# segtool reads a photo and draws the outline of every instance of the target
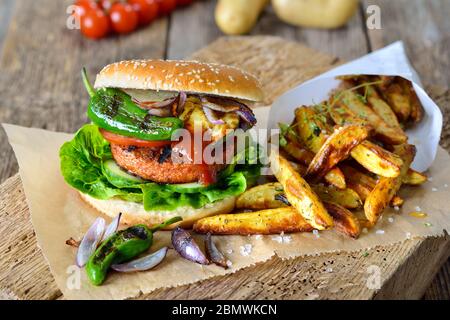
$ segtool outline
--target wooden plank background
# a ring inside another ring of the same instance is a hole
[[[160,19],[151,26],[125,37],[111,38],[96,42],[82,38],[77,31],[67,29],[64,24],[68,16],[64,13],[71,0],[58,1],[50,0],[31,1],[27,0],[0,0],[0,112],[0,121],[61,131],[74,131],[86,121],[84,106],[88,95],[81,89],[79,71],[85,65],[92,74],[109,62],[130,58],[182,58],[203,47],[222,34],[214,24],[213,13],[215,1],[198,1],[189,7],[178,10],[169,17]],[[362,0],[359,11],[345,28],[332,31],[313,30],[292,27],[278,21],[271,8],[267,8],[251,34],[269,34],[303,42],[311,47],[345,60],[353,59],[397,40],[405,41],[409,56],[425,84],[448,88],[450,84],[450,19],[450,0]],[[423,298],[429,299],[450,299],[450,262],[446,263]],[[0,134],[0,183],[17,172],[17,162],[2,130]],[[365,26],[365,14],[367,5],[377,4],[381,10],[382,30],[368,30]],[[441,142],[445,147],[450,143],[447,129]],[[445,129],[449,126],[447,115]]]

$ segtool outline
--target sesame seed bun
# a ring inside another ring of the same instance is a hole
[[[208,204],[201,208],[197,209],[190,207],[180,207],[172,211],[168,211],[154,210],[146,211],[141,203],[130,202],[116,198],[105,200],[96,199],[86,194],[79,192],[82,199],[99,212],[112,218],[116,217],[120,213],[122,213],[121,222],[127,225],[144,224],[150,226],[159,224],[170,218],[177,216],[181,216],[184,220],[170,226],[169,229],[179,226],[186,228],[192,227],[193,223],[198,220],[205,217],[221,214],[225,214],[229,213],[234,209],[236,198],[230,197]]]
[[[145,60],[131,60],[129,61],[123,61],[111,64],[104,67],[97,76],[95,83],[95,88],[108,87],[112,87],[124,89],[130,89],[174,91],[184,91],[190,93],[207,94],[253,101],[259,101],[263,99],[263,93],[260,85],[258,81],[255,77],[244,71],[235,67],[231,66],[193,61]]]

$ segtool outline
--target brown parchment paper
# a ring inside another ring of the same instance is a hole
[[[170,249],[165,260],[156,268],[146,272],[127,274],[111,273],[104,285],[97,287],[89,285],[83,269],[79,269],[74,265],[76,250],[66,245],[65,241],[70,237],[81,238],[98,213],[83,202],[75,191],[65,183],[59,169],[59,147],[66,141],[71,139],[73,135],[3,124],[20,166],[19,170],[29,207],[39,246],[48,262],[56,283],[67,299],[123,299],[150,292],[158,288],[182,285],[233,272],[256,263],[268,260],[275,254],[282,258],[289,258],[338,251],[352,251],[399,242],[409,238],[443,235],[443,230],[450,230],[450,155],[440,147],[436,159],[428,174],[432,180],[419,187],[403,187],[400,195],[406,199],[404,206],[398,211],[387,209],[382,219],[370,233],[363,233],[358,240],[353,240],[340,235],[333,231],[322,232],[318,235],[304,233],[300,234],[261,236],[225,236],[215,237],[215,242],[233,264],[228,271],[216,266],[202,266],[183,259]],[[170,232],[157,232],[152,251],[170,243]],[[416,218],[408,214],[419,209],[427,214],[427,218]],[[252,250],[247,256],[242,251],[244,246]]]

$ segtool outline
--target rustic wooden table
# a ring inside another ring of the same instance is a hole
[[[81,105],[86,98],[84,93],[79,90],[79,67],[85,64],[93,73],[108,62],[129,58],[182,58],[203,47],[221,35],[214,23],[213,12],[215,1],[198,1],[190,7],[178,10],[169,17],[160,19],[151,26],[125,37],[108,39],[96,42],[83,39],[78,32],[65,28],[65,11],[71,1],[42,0],[38,1],[18,0],[1,0],[0,8],[0,121],[67,132],[75,131],[86,119]],[[279,22],[269,7],[266,11],[251,34],[268,34],[302,42],[311,47],[345,60],[353,59],[397,40],[405,41],[410,58],[425,84],[448,88],[450,84],[450,7],[450,1],[446,0],[362,0],[359,11],[345,28],[333,31],[326,31],[295,28]],[[424,299],[450,299],[450,261],[448,261],[438,274],[425,294]],[[2,131],[0,134],[0,183],[17,172],[17,163]],[[368,30],[365,25],[365,11],[369,4],[377,4],[381,9],[382,30]],[[447,115],[442,143],[445,148],[450,144]],[[6,106],[15,106],[14,110]],[[67,110],[62,114],[61,109]]]

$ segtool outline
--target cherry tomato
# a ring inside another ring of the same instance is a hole
[[[128,3],[131,4],[138,15],[139,24],[142,25],[146,25],[153,21],[158,15],[158,5],[155,0],[128,0]]]
[[[192,3],[194,1],[192,0],[176,0],[176,4],[179,6],[186,6]]]
[[[166,141],[165,140],[161,141],[161,140],[150,141],[119,135],[103,129],[99,129],[104,138],[111,143],[124,146],[148,147],[159,147],[171,144],[172,143],[170,140]]]
[[[111,8],[109,13],[110,15],[110,19],[112,24],[112,28],[118,33],[124,34],[135,30],[138,24],[138,14],[134,10],[132,5],[127,3],[114,3]]]
[[[105,36],[109,33],[110,29],[110,23],[108,18],[102,10],[98,9],[94,10],[90,10],[85,13],[81,18],[80,22],[81,31],[85,36],[93,39],[97,39],[101,38]]]
[[[92,0],[78,0],[73,4],[76,6],[74,11],[74,15],[80,19],[86,14],[86,12],[93,10],[97,10],[99,8],[96,2]]]
[[[177,3],[177,0],[157,0],[159,8],[159,13],[162,15],[167,15],[171,13],[176,7]]]

